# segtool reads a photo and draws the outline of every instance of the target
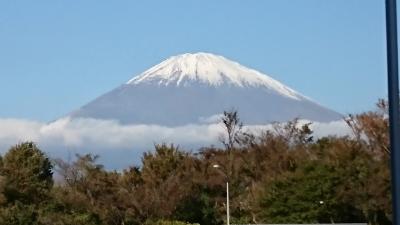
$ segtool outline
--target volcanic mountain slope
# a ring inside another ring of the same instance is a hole
[[[247,124],[263,124],[276,121],[283,122],[296,118],[307,119],[312,121],[325,122],[337,120],[341,118],[340,114],[320,105],[270,77],[257,71],[246,67],[220,56],[207,53],[197,53],[195,54],[184,54],[172,57],[151,68],[117,88],[101,96],[70,114],[71,118],[88,118],[116,120],[123,124],[154,124],[166,126],[177,126],[210,122],[225,110],[236,109],[243,121]]]

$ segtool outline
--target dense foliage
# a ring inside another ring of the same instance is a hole
[[[387,115],[387,103],[379,101],[378,110],[349,116],[346,121],[355,134],[350,137],[326,137],[315,139],[310,128],[310,124],[301,124],[296,120],[283,124],[275,124],[274,128],[256,135],[243,131],[237,112],[225,112],[222,122],[227,132],[220,138],[224,148],[206,147],[193,154],[173,145],[161,144],[143,155],[140,167],[133,166],[122,171],[109,171],[97,162],[98,155],[78,155],[75,161],[51,160],[32,141],[18,144],[7,151],[0,161],[0,224],[84,225],[170,225],[199,224],[216,225],[224,223],[226,210],[225,199],[225,183],[230,182],[231,223],[318,223],[367,222],[371,224],[391,224],[391,213],[388,128]]]

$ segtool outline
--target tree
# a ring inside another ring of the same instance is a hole
[[[238,113],[235,109],[230,111],[224,111],[223,113],[223,117],[221,118],[221,122],[223,123],[226,134],[220,137],[220,140],[228,151],[232,151],[234,149],[235,145],[236,144],[240,142],[240,136],[242,132],[243,125],[239,118]]]
[[[53,173],[53,166],[48,157],[39,149],[35,143],[31,142],[25,142],[12,147],[5,155],[3,161],[3,165],[1,169],[1,174],[5,179],[5,194],[8,201],[11,202],[18,200],[25,203],[38,203],[44,200],[48,197],[48,194],[53,185],[53,181],[52,177]]]
[[[0,209],[0,223],[3,225],[24,225],[28,224],[33,225],[39,225],[38,219],[38,215],[33,205],[25,205],[18,201],[16,203],[9,207]]]
[[[141,174],[143,181],[142,191],[141,195],[143,198],[141,199],[142,205],[142,210],[147,213],[147,217],[170,218],[177,204],[189,194],[193,184],[192,179],[193,179],[192,172],[195,166],[190,154],[181,150],[173,145],[160,144],[155,146],[155,152],[149,152],[144,154],[142,161],[142,169]]]
[[[348,125],[352,130],[355,137],[356,137],[357,141],[361,143],[366,142],[369,148],[369,150],[381,155],[381,156],[388,157],[390,156],[389,137],[389,126],[388,109],[388,105],[387,101],[380,99],[376,105],[377,109],[376,110],[363,113],[356,115],[349,115],[346,121]]]
[[[200,225],[198,224],[192,224],[180,221],[170,220],[159,220],[155,221],[149,220],[150,221],[145,221],[147,222],[143,224],[146,225]]]
[[[174,213],[174,218],[178,220],[193,223],[199,224],[218,225],[222,224],[222,220],[218,220],[217,210],[206,190],[199,190],[199,192],[189,196],[180,203],[177,207]]]
[[[63,193],[59,193],[58,198],[61,199],[63,204],[74,211],[74,210],[79,212],[75,213],[82,216],[78,217],[73,218],[83,221],[92,221],[92,223],[96,222],[97,216],[104,224],[119,225],[125,220],[124,211],[123,207],[118,207],[121,202],[119,184],[120,175],[114,171],[106,171],[101,164],[96,163],[98,156],[89,154],[81,156],[77,154],[77,160],[72,163],[66,163],[59,159],[57,163],[59,172],[64,178],[64,184],[63,189],[59,190]]]
[[[341,201],[336,192],[337,186],[341,185],[341,178],[334,167],[315,162],[311,162],[297,169],[294,173],[290,173],[274,181],[271,186],[267,186],[264,195],[261,199],[261,220],[268,223],[323,223],[358,222],[365,222],[362,212],[356,209],[350,204]]]
[[[332,137],[321,139],[312,147],[317,160],[322,164],[326,164],[336,168],[335,171],[341,179],[341,185],[336,187],[336,197],[342,201],[347,203],[360,210],[364,215],[369,224],[391,224],[390,220],[391,216],[391,209],[390,174],[388,164],[388,157],[377,157],[376,152],[371,152],[366,144],[355,139],[347,138],[337,138]]]

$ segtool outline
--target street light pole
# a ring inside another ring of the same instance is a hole
[[[227,215],[227,225],[230,225],[229,216],[230,215],[229,208],[230,210],[229,201],[229,183],[227,180],[226,185],[226,197],[227,211],[226,209]]]
[[[400,122],[399,99],[398,61],[397,27],[396,0],[386,0],[386,28],[387,50],[387,61],[388,83],[389,116],[390,130],[390,140],[391,158],[392,192],[393,222],[394,225],[400,225],[399,217],[400,215],[400,197],[398,192],[400,187]]]
[[[230,225],[230,214],[229,197],[229,180],[227,174],[222,171],[219,168],[221,167],[217,164],[215,164],[214,163],[213,168],[218,169],[218,171],[220,171],[225,176],[226,180],[226,213],[227,225]]]

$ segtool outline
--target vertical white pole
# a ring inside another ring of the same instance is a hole
[[[227,210],[226,208],[227,216],[227,225],[230,225],[229,216],[230,212],[229,214],[229,184],[227,181],[226,186],[226,197],[227,205],[226,203]]]

